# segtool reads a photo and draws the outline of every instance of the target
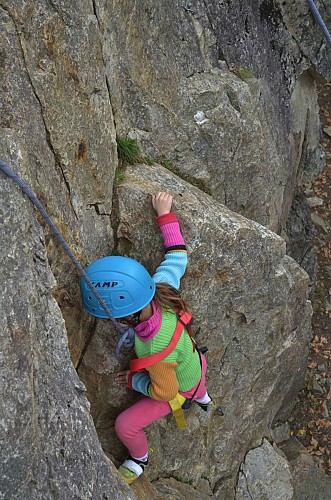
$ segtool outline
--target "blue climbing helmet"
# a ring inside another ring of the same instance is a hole
[[[84,271],[104,301],[114,318],[121,318],[136,313],[145,307],[152,299],[155,293],[155,284],[148,272],[140,263],[133,259],[127,257],[117,256],[107,256],[91,263]],[[93,316],[101,318],[109,318],[102,306],[90,289],[86,282],[81,277],[80,282],[80,287],[84,309]]]

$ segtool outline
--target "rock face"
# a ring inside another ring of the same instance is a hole
[[[107,65],[118,133],[136,136],[147,154],[155,158],[163,158],[165,164],[173,163],[182,176],[199,186],[229,208],[278,231],[285,221],[292,203],[293,192],[304,171],[307,175],[321,166],[315,84],[308,71],[312,68],[330,78],[330,50],[324,42],[321,46],[322,35],[309,15],[307,3],[302,1],[294,6],[290,3],[266,0],[256,2],[235,0],[231,2],[196,1],[188,7],[173,1],[165,5],[145,0],[144,6],[122,2],[98,3],[97,13],[104,36],[104,52]],[[194,117],[201,111],[206,119],[199,120]]]
[[[292,482],[294,490],[294,494],[293,498],[298,499],[306,499],[315,498],[321,500],[327,500],[330,498],[331,484],[331,478],[322,473],[318,468],[311,457],[306,450],[297,440],[292,438],[279,444],[279,447],[288,459],[293,480]]]
[[[293,494],[292,477],[287,460],[283,457],[272,447],[268,441],[264,440],[262,445],[248,452],[245,461],[240,470],[236,494],[236,499],[241,500],[249,498],[253,500],[277,500],[281,498],[285,500],[293,500]]]
[[[262,445],[248,452],[240,469],[236,491],[236,500],[248,499],[257,500],[276,500],[280,499],[296,500],[311,499],[328,500],[330,497],[331,479],[320,471],[304,447],[295,439],[291,438],[281,442],[278,446],[270,444],[267,440],[263,440]]]
[[[294,243],[287,248],[298,261],[302,257],[296,219],[302,220],[293,201],[299,184],[308,181],[320,167],[319,129],[314,78],[317,73],[330,77],[330,53],[304,1],[292,4],[273,0],[254,2],[152,2],[84,1],[78,2],[2,1],[0,7],[1,115],[0,156],[30,184],[83,266],[115,251],[141,260],[152,273],[162,256],[162,246],[150,205],[150,193],[160,189],[172,191],[190,254],[190,263],[182,289],[195,314],[196,338],[208,346],[208,388],[225,413],[206,421],[198,407],[188,411],[188,430],[180,434],[170,416],[147,430],[154,452],[144,488],[134,487],[136,498],[148,490],[155,497],[201,498],[201,490],[216,498],[235,498],[238,471],[250,449],[261,445],[264,437],[272,439],[272,425],[285,419],[303,382],[310,331],[310,306],[307,301],[308,275],[286,253],[285,242],[275,231]],[[126,455],[111,427],[117,414],[137,397],[114,384],[114,372],[120,368],[114,354],[116,338],[107,323],[90,318],[81,310],[77,274],[45,225],[18,188],[1,174],[2,287],[2,339],[1,370],[2,454],[1,495],[22,498],[132,498],[131,490],[120,484],[100,445],[115,462]],[[148,163],[126,169],[124,184],[116,185],[118,162],[115,136],[136,138]],[[86,387],[94,423],[89,414],[89,405],[74,366]],[[134,354],[128,350],[123,356],[126,361]]]
[[[0,11],[1,32],[6,33],[1,42],[2,65],[1,152],[2,160],[12,164],[20,175],[30,184],[82,264],[91,261],[96,254],[108,254],[112,248],[112,231],[110,223],[110,215],[112,211],[112,188],[117,159],[115,131],[102,56],[97,23],[89,2],[81,2],[77,9],[57,11],[41,2],[15,2],[14,6],[4,1]],[[75,308],[75,300],[71,297],[77,294],[77,277],[59,251],[46,229],[48,254],[53,271],[60,285],[57,291],[57,296],[67,322],[72,359],[77,363],[89,335],[89,329],[80,323],[80,309]]]
[[[1,460],[0,498],[25,499],[29,498],[44,499],[59,498],[106,499],[134,498],[129,489],[120,480],[114,467],[104,454],[99,443],[90,413],[85,387],[79,379],[70,360],[64,323],[60,310],[51,295],[54,279],[47,261],[44,238],[40,227],[36,222],[32,207],[10,180],[0,176],[2,194],[0,203],[2,256],[1,261],[2,291],[0,300],[1,310],[1,352],[0,356],[1,376]]]

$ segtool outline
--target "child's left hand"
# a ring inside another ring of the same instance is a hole
[[[159,192],[155,195],[152,195],[152,204],[154,209],[157,213],[158,217],[159,216],[170,213],[173,199],[172,195],[166,192]]]
[[[121,371],[116,374],[115,381],[120,384],[128,386],[128,382],[129,378],[130,370],[123,370],[125,371]]]

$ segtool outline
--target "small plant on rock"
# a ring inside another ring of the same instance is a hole
[[[116,169],[115,174],[115,185],[118,185],[122,183],[125,179],[125,174],[122,167],[120,166],[119,165]]]
[[[119,159],[125,164],[133,164],[138,163],[141,159],[141,155],[139,146],[136,140],[128,138],[124,138],[118,137],[117,140],[117,150]]]

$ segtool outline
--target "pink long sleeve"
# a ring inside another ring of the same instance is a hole
[[[186,249],[184,240],[182,235],[180,229],[176,213],[172,212],[171,213],[162,215],[157,218],[158,223],[163,237],[164,245],[166,251],[173,250],[184,250]]]

